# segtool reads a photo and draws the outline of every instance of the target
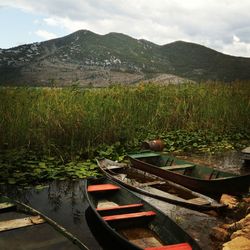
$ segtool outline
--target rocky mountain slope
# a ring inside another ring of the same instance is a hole
[[[171,82],[178,83],[188,80],[219,80],[228,81],[250,79],[250,58],[235,57],[223,54],[216,51],[197,44],[178,41],[162,46],[150,42],[145,40],[138,40],[123,34],[117,33],[110,33],[106,35],[99,35],[86,30],[80,30],[64,37],[43,42],[24,45],[8,49],[0,49],[0,85],[42,85],[47,86],[56,85],[61,86],[75,84],[86,86],[101,86],[118,83],[132,84],[141,81],[158,81],[163,84]]]

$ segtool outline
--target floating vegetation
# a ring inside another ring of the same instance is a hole
[[[41,188],[40,183],[45,183],[49,181],[58,180],[72,179],[85,178],[91,176],[97,176],[98,174],[96,164],[89,160],[83,161],[78,160],[65,162],[59,158],[46,156],[42,156],[32,151],[23,149],[21,150],[6,150],[0,152],[0,184],[9,184],[25,186],[30,185],[36,185],[37,189]]]

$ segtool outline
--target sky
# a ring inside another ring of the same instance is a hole
[[[244,0],[133,0],[0,0],[0,48],[8,48],[24,44],[43,41],[67,35],[80,29],[86,29],[99,34],[106,34],[110,32],[116,32],[123,33],[138,39],[145,39],[155,43],[161,45],[180,40],[202,44],[203,45],[224,53],[236,56],[250,57],[250,0]]]

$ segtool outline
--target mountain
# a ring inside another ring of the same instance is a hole
[[[250,79],[250,58],[236,57],[223,54],[216,51],[197,44],[179,41],[161,46],[142,39],[138,40],[123,34],[117,33],[111,33],[104,35],[99,35],[87,30],[80,30],[67,36],[39,43],[28,44],[8,49],[0,49],[0,85],[42,85],[46,86],[55,85],[65,86],[64,85],[76,84],[88,86],[102,86],[117,83],[133,84],[139,81],[160,81],[163,83],[173,82],[177,83],[185,81],[187,79],[196,81],[205,80],[220,80],[224,81],[243,80]]]

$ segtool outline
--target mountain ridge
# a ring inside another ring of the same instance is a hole
[[[143,39],[135,39],[125,34],[113,32],[104,35],[100,35],[87,30],[80,30],[63,37],[42,42],[22,45],[8,49],[0,49],[0,85],[44,85],[48,86],[53,85],[67,86],[73,83],[85,86],[104,86],[116,83],[133,84],[140,81],[148,81],[156,79],[162,74],[164,79],[171,79],[165,75],[176,76],[180,81],[174,82],[177,83],[189,80],[193,81],[214,80],[230,82],[236,80],[246,80],[250,79],[250,58],[230,56],[198,44],[181,41],[177,41],[163,45],[159,45]]]

